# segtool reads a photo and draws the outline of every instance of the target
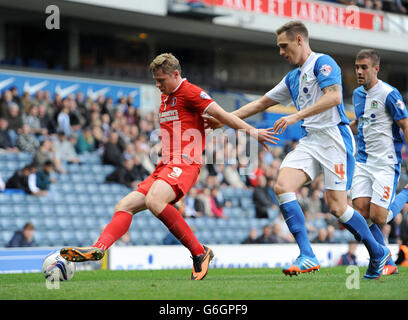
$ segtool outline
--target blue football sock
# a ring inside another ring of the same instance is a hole
[[[377,224],[373,223],[369,228],[376,241],[380,244],[384,246],[386,246],[386,243],[385,243],[383,234]],[[390,258],[386,264],[389,265],[395,265],[394,261],[393,260],[391,256]]]
[[[362,241],[366,247],[370,255],[370,257],[375,258],[381,257],[384,253],[384,251],[380,244],[376,241],[368,226],[366,221],[361,214],[356,211],[352,208],[348,207],[346,211],[339,219],[346,229],[350,231],[354,236],[357,241]]]
[[[306,228],[305,222],[305,218],[302,210],[297,200],[292,200],[294,201],[287,202],[280,205],[280,208],[283,215],[290,231],[296,240],[300,250],[300,254],[310,257],[316,257],[311,247]]]
[[[405,189],[405,188],[399,192],[395,197],[393,202],[389,208],[392,211],[393,215],[392,219],[386,219],[388,220],[387,223],[391,222],[401,211],[405,204],[406,203],[408,202],[408,189]]]

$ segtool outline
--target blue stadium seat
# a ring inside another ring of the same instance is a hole
[[[3,204],[3,202],[0,206],[0,217],[11,217],[15,216],[14,214],[13,207],[11,205]]]
[[[52,230],[48,230],[47,232],[46,230],[46,236],[50,245],[55,246],[63,246],[64,244],[64,242],[59,231]]]
[[[112,217],[99,217],[95,216],[93,219],[94,221],[93,228],[100,230],[103,228],[110,222],[111,218]]]
[[[41,206],[37,204],[31,204],[27,206],[26,212],[28,216],[33,217],[37,216],[41,216]]]
[[[203,229],[199,231],[198,231],[195,233],[197,238],[201,243],[208,244],[215,243],[213,237],[212,238],[212,233],[208,230]]]
[[[89,183],[90,184],[86,184],[87,190],[88,193],[93,194],[94,194],[99,192],[99,184]]]
[[[245,211],[247,216],[251,218],[255,218],[256,216],[256,210],[253,206],[253,208],[246,208]]]
[[[22,230],[24,226],[28,221],[29,223],[29,219],[26,217],[16,217],[15,220],[15,222],[17,229]]]
[[[61,231],[61,237],[64,243],[64,245],[75,246],[76,246],[79,244],[73,231],[71,230],[65,230]]]
[[[149,231],[145,230],[141,230],[139,233],[140,238],[142,239],[144,244],[147,245],[151,245],[152,243],[151,238],[152,238],[150,229]]]
[[[67,215],[68,213],[67,206],[63,204],[57,204],[55,207],[55,215],[58,216],[62,217]]]
[[[75,238],[78,243],[78,245],[83,246],[87,246],[91,245],[89,242],[89,236],[87,231],[83,229],[79,230],[74,230],[74,234]]]
[[[72,192],[73,191],[77,193],[87,193],[88,191],[88,189],[85,183],[78,183],[74,184],[73,188]]]
[[[213,243],[221,244],[226,243],[225,232],[225,230],[222,231],[218,229],[214,229],[213,231],[212,229],[212,235]]]
[[[58,217],[57,220],[58,225],[61,230],[67,230],[71,229],[72,223],[72,221],[70,217],[66,217],[66,216],[64,217]]]
[[[72,164],[68,164],[67,168],[68,174],[77,174],[82,172],[81,167],[81,165],[80,164],[70,163]]]
[[[42,230],[39,230],[36,228],[34,236],[34,240],[38,246],[49,246],[50,244],[48,239],[47,236],[46,232]]]
[[[12,203],[19,204],[23,203],[26,199],[26,194],[22,193],[14,193],[10,195],[11,201]]]
[[[40,206],[41,210],[41,215],[46,216],[55,216],[55,206],[51,204],[43,204]]]
[[[10,200],[11,202],[10,196],[8,194],[1,192],[0,193],[0,202],[1,204],[8,203]]]
[[[218,218],[219,219],[215,219],[216,223],[217,230],[218,229],[223,229],[228,228],[228,223],[226,219]]]
[[[239,220],[235,218],[230,218],[226,220],[225,219],[227,227],[233,229],[239,228],[240,227],[239,222]]]
[[[27,215],[27,205],[23,204],[21,204],[15,205],[17,204],[13,205],[12,209],[14,213],[14,215],[19,217],[23,217]],[[19,203],[23,203],[25,202],[21,202]]]
[[[240,204],[243,209],[252,208],[256,207],[255,206],[253,200],[251,198],[243,197],[241,198],[240,199]]]
[[[78,216],[82,215],[81,214],[81,207],[78,205],[72,203],[71,202],[67,208],[69,213],[69,216],[73,217]]]
[[[235,208],[239,208],[240,206],[240,202],[239,198],[235,197],[231,198],[230,197],[228,201],[231,203],[231,207]]]
[[[39,215],[37,216],[30,217],[30,221],[34,226],[36,231],[34,232],[36,233],[39,231],[37,230],[42,230],[46,228],[45,222],[43,217]]]
[[[217,224],[216,219],[217,218],[209,217],[201,217],[197,219],[202,219],[203,226],[206,228],[215,228]]]
[[[232,217],[237,218],[242,217],[244,213],[243,209],[239,208],[233,208],[232,211]]]
[[[1,232],[0,233],[0,240],[3,244],[5,246],[10,241],[13,236],[15,231],[13,230],[6,230]]]
[[[46,216],[44,219],[44,225],[47,231],[58,231],[61,229],[57,222],[57,217],[55,216]]]
[[[72,226],[74,230],[77,229],[83,229],[85,227],[83,221],[83,217],[79,216],[73,216],[75,217],[71,217],[71,220]]]
[[[90,204],[89,195],[87,194],[78,194],[77,197],[77,203],[81,205],[88,205]]]
[[[28,152],[21,152],[17,153],[17,158],[20,162],[31,163],[33,159],[33,154]]]
[[[6,217],[1,217],[0,220],[0,227],[3,233],[4,230],[9,230],[9,231],[13,230],[13,231],[17,229],[17,226],[14,218]]]

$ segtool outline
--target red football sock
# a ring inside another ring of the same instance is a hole
[[[190,250],[191,254],[195,256],[200,255],[204,253],[204,249],[178,210],[172,206],[168,204],[164,209],[158,216],[158,217],[167,227],[172,234],[186,247]]]
[[[101,249],[106,250],[117,240],[123,236],[128,230],[130,226],[132,221],[133,215],[127,212],[119,211],[114,214],[112,219],[108,225],[105,228],[97,241],[92,247],[97,247]]]

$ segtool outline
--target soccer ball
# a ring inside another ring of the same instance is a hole
[[[43,273],[46,279],[51,278],[54,280],[58,280],[62,281],[71,280],[74,275],[76,270],[76,266],[74,262],[67,261],[60,255],[59,250],[48,255],[44,260],[42,268]]]

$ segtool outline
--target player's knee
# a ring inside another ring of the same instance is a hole
[[[277,193],[277,195],[289,192],[289,191],[286,185],[285,184],[278,180],[275,184],[274,187],[274,191],[276,195]]]
[[[367,208],[358,206],[354,206],[354,209],[359,213],[366,219],[368,219],[370,216],[369,210]]]
[[[123,211],[127,211],[127,212],[129,211],[129,207],[127,203],[124,199],[122,199],[118,201],[114,208],[114,212]]]
[[[160,214],[163,208],[163,204],[162,201],[158,200],[154,195],[150,194],[148,194],[145,199],[145,203],[147,208],[154,214],[156,215],[156,216]]]
[[[338,218],[342,216],[346,211],[347,210],[347,206],[345,205],[334,204],[329,207],[330,213],[337,217]]]
[[[370,216],[370,218],[373,222],[374,223],[380,226],[386,224],[386,222],[387,216],[385,215],[377,214],[379,215]]]

